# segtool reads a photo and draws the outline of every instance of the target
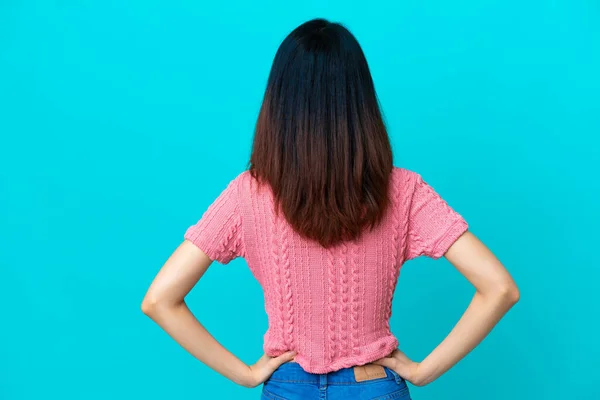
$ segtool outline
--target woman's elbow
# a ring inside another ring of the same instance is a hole
[[[141,305],[141,309],[144,314],[148,316],[150,316],[156,313],[156,310],[160,307],[161,303],[159,299],[154,295],[152,293],[148,293],[144,298],[142,301]]]
[[[142,312],[146,315],[150,315],[152,313],[155,308],[155,303],[146,298],[145,298],[142,300],[141,307]]]
[[[501,302],[510,308],[517,303],[520,299],[520,292],[515,282],[511,280],[511,281],[503,283],[498,285],[497,291],[497,295]]]
[[[179,307],[180,305],[184,303],[183,299],[181,300],[174,300],[166,296],[161,293],[148,292],[142,301],[141,306],[142,312],[148,316],[153,317],[160,313],[168,312]]]

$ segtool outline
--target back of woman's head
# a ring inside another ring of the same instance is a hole
[[[374,227],[380,222],[389,204],[388,187],[393,166],[391,146],[383,120],[373,82],[366,59],[357,40],[343,25],[322,19],[314,19],[299,26],[284,39],[275,56],[257,123],[250,161],[250,172],[261,183],[268,183],[273,192],[277,211],[281,210],[294,229],[303,236],[317,241],[326,247],[359,237],[365,226]]]

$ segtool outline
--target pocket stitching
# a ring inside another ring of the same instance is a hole
[[[393,376],[397,383],[404,382],[405,382],[405,379],[392,369],[388,367],[384,367],[388,369]]]
[[[289,400],[285,398],[277,395],[276,395],[268,390],[263,386],[263,392],[265,395],[266,396],[274,400]]]
[[[397,391],[381,396],[377,397],[371,400],[391,400],[399,398],[399,397],[408,393],[408,387],[403,387]]]

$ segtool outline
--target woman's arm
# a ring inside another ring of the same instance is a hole
[[[186,239],[173,253],[168,259],[155,278],[147,292],[141,306],[143,312],[164,329],[170,336],[195,357],[212,369],[239,384],[248,387],[254,387],[265,381],[279,365],[293,358],[294,353],[286,353],[274,358],[263,355],[255,365],[248,366],[221,345],[202,325],[192,314],[184,301],[185,297],[207,270],[212,261],[202,250]]]
[[[479,344],[505,314],[519,299],[519,290],[509,273],[489,249],[471,232],[467,231],[457,239],[444,255],[475,288],[476,292],[465,312],[445,339],[420,363],[415,363],[398,350],[394,351],[391,356],[380,359],[375,362],[393,369],[410,382],[418,386],[422,386],[432,382],[448,370]]]

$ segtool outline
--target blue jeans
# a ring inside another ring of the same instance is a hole
[[[357,382],[353,367],[346,368],[325,374],[316,374],[305,372],[297,362],[286,362],[277,369],[263,385],[261,400],[309,400],[313,399],[326,400],[359,400],[363,399],[376,400],[410,400],[409,390],[405,380],[392,370],[387,367],[383,367],[386,372],[386,377],[364,380]]]

